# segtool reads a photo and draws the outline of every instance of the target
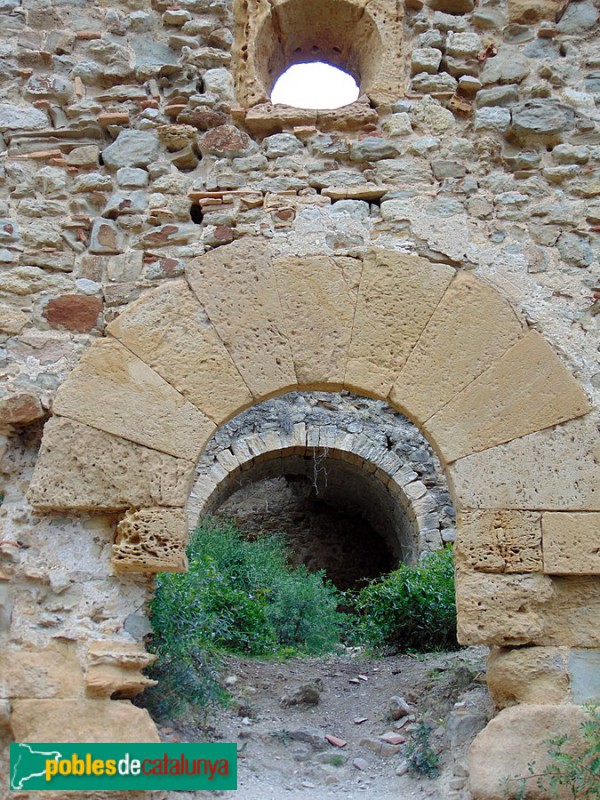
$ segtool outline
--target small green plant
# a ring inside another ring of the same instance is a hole
[[[549,797],[560,798],[567,797],[576,800],[594,800],[600,797],[600,706],[585,706],[587,717],[581,724],[581,735],[583,746],[575,746],[569,735],[561,735],[545,740],[549,760],[545,767],[538,770],[535,760],[528,765],[527,775],[504,779],[505,795],[512,800],[526,800],[530,795],[530,790],[533,785],[540,791],[547,792]]]
[[[423,652],[445,649],[449,650],[458,649],[456,634],[456,613],[453,554],[451,548],[429,554],[417,567],[404,565],[381,580],[373,581],[359,592],[353,603],[358,616],[351,635],[352,641],[358,644],[366,644],[376,650],[388,649],[397,652],[413,650]]]
[[[328,757],[327,762],[330,765],[336,767],[341,767],[345,764],[346,760],[344,757],[338,754],[335,754]]]
[[[293,569],[288,562],[288,552],[282,535],[263,535],[250,542],[234,524],[206,518],[193,535],[188,548],[189,571],[185,573],[162,574],[157,577],[155,595],[150,608],[154,633],[148,648],[159,657],[148,673],[159,682],[159,686],[146,692],[145,703],[158,717],[183,711],[188,703],[198,708],[206,708],[225,702],[228,695],[219,685],[219,665],[222,654],[287,657],[296,653],[318,654],[332,651],[339,643],[342,614],[337,611],[338,591],[324,579],[324,572],[310,573],[303,567]]]
[[[406,746],[404,753],[407,761],[409,774],[420,777],[424,776],[430,778],[435,778],[439,773],[439,757],[432,748],[430,743],[431,729],[429,725],[425,724],[420,724],[414,733],[412,739]]]

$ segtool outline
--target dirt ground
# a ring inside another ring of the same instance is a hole
[[[158,727],[165,742],[222,741],[238,743],[238,792],[211,792],[173,793],[173,800],[195,800],[202,797],[230,796],[240,800],[312,800],[372,798],[379,800],[426,798],[433,800],[461,800],[468,797],[465,754],[471,740],[485,725],[491,713],[485,682],[486,648],[467,648],[457,652],[418,656],[402,655],[373,659],[354,653],[320,659],[298,658],[282,663],[229,659],[227,663],[226,684],[234,699],[230,707],[218,713],[207,730],[190,715]],[[429,744],[440,760],[439,776],[433,779],[411,774],[409,750],[424,723],[431,729]],[[387,734],[405,739],[399,744],[390,744],[379,737]],[[324,737],[335,737],[333,743]]]

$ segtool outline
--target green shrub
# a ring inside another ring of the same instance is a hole
[[[352,631],[351,638],[356,644],[366,644],[376,650],[386,649],[400,652],[413,650],[423,652],[442,649],[452,650],[458,648],[456,636],[456,614],[453,552],[448,548],[427,555],[417,567],[404,565],[381,580],[374,581],[360,591],[354,599],[353,605],[358,617]]]
[[[155,595],[150,607],[154,633],[148,648],[159,656],[149,675],[160,681],[160,685],[146,693],[146,703],[159,716],[181,712],[187,702],[200,707],[210,706],[223,701],[226,695],[218,685],[219,657],[224,653],[256,656],[277,654],[283,657],[296,652],[316,654],[332,651],[339,643],[342,615],[337,610],[338,594],[334,587],[325,581],[323,572],[310,574],[304,567],[292,568],[289,564],[285,542],[281,535],[262,535],[252,542],[232,523],[206,519],[192,536],[188,549],[189,569],[186,573],[162,574],[157,577]]]
[[[425,724],[420,724],[414,733],[411,741],[406,745],[404,753],[407,761],[409,774],[418,777],[424,776],[430,778],[435,778],[439,773],[439,757],[432,748],[430,744],[431,728]]]

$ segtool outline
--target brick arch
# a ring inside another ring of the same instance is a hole
[[[188,264],[185,280],[174,280],[144,295],[108,326],[108,337],[94,343],[59,389],[28,494],[33,505],[42,510],[123,512],[114,549],[119,572],[147,572],[185,568],[186,506],[195,462],[215,429],[250,404],[292,390],[349,390],[387,401],[419,426],[436,450],[447,473],[458,515],[457,582],[460,639],[465,643],[524,647],[529,654],[545,648],[599,648],[600,560],[597,545],[600,473],[597,457],[599,440],[585,393],[546,340],[526,326],[504,297],[472,273],[397,252],[375,248],[358,257],[279,257],[266,240],[246,238],[202,256]],[[511,701],[547,702],[546,696],[511,670]],[[566,660],[561,679],[562,703],[571,700]],[[490,685],[501,683],[501,669],[490,673]]]

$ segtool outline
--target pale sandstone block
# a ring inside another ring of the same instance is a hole
[[[583,415],[592,409],[583,389],[562,363],[550,345],[536,331],[531,331],[504,354],[485,372],[425,423],[424,430],[435,442],[445,461],[449,463],[465,456]]]
[[[564,5],[564,0],[508,0],[509,21],[514,22],[530,24],[543,20],[554,20],[558,13]]]
[[[459,460],[450,465],[447,473],[453,492],[453,499],[457,508],[519,509],[578,510],[600,510],[600,438],[594,421],[590,418],[584,418],[527,436]]]
[[[162,285],[134,303],[107,327],[107,331],[152,368],[194,405],[218,424],[250,404],[252,397],[232,359],[200,304],[183,279]]]
[[[580,513],[559,513],[547,512],[542,515],[542,528],[544,559],[544,572],[551,574],[574,574],[583,575],[600,574],[600,512]]]
[[[293,355],[296,375],[299,384],[316,389],[342,388],[363,262],[354,258],[309,256],[302,258],[294,257],[274,259],[273,263],[288,336]]]
[[[161,506],[181,507],[185,505],[193,480],[194,466],[192,462],[153,450],[63,417],[53,417],[45,425],[42,443],[28,492],[29,502],[36,508],[46,510],[71,509],[101,511],[115,511],[132,507]]]
[[[472,571],[459,561],[457,567],[458,638],[462,644],[531,645],[581,647],[599,647],[600,641],[600,578],[560,578],[539,574],[494,574]]]
[[[519,573],[542,572],[542,547],[541,516],[540,512],[519,511],[499,511],[461,510],[458,514],[457,526],[459,531],[456,541],[455,548],[457,559],[462,561],[470,568],[481,572],[500,573]]]
[[[552,577],[554,592],[552,600],[544,609],[544,637],[536,644],[542,644],[586,648],[600,648],[600,577]]]
[[[254,397],[261,398],[297,384],[290,346],[287,337],[269,246],[263,239],[244,238],[229,245],[217,248],[193,261],[186,269],[187,280],[202,305]]]
[[[130,573],[185,572],[187,568],[187,559],[185,551],[188,535],[186,516],[182,509],[145,508],[140,510],[127,512],[117,526],[115,541],[112,550],[112,563],[115,573]]]
[[[160,742],[159,737],[154,724],[146,710],[137,708],[127,701],[80,699],[19,700],[12,703],[11,726],[15,740],[21,742],[59,742],[80,743],[115,742]]]
[[[524,334],[526,328],[506,299],[495,289],[477,278],[470,272],[461,271],[457,273],[407,360],[390,393],[390,398],[396,405],[408,407],[416,421],[422,424],[483,372]]]
[[[117,341],[103,339],[93,343],[58,391],[53,407],[55,413],[177,457],[194,461],[217,426],[154,371]]]
[[[554,592],[551,578],[540,574],[520,575],[500,575],[471,571],[457,564],[457,584],[458,638],[460,643],[465,645],[482,644],[513,645],[544,644],[544,614],[541,607],[551,602]]]
[[[521,703],[540,704],[552,704],[570,702],[568,663],[569,648],[543,647],[502,648],[492,646],[488,657],[486,678],[495,708],[503,708]]]
[[[56,642],[44,648],[36,648],[30,645],[11,646],[7,645],[0,648],[0,698],[74,698],[83,695],[84,676],[74,643]]]
[[[132,697],[158,682],[144,676],[141,671],[156,660],[157,656],[146,651],[143,645],[132,642],[108,641],[101,640],[90,644],[87,657],[86,684],[86,691],[88,695],[98,697],[110,697],[117,694],[119,698]]]
[[[391,387],[404,365],[455,273],[454,269],[445,265],[433,264],[421,258],[386,250],[374,250],[365,257],[345,380],[347,388],[386,398]]]
[[[575,752],[583,752],[585,744],[581,736],[581,724],[586,718],[584,710],[578,706],[566,704],[562,705],[531,705],[525,704],[503,709],[475,739],[468,752],[469,786],[472,796],[478,800],[506,800],[508,789],[517,790],[518,780],[506,785],[506,778],[529,775],[528,764],[534,760],[536,764],[536,773],[543,773],[552,761],[548,751],[547,738],[566,735]],[[548,800],[548,788],[538,789],[536,780],[528,781],[527,796],[535,800]],[[560,800],[572,797],[570,790],[559,795]]]

